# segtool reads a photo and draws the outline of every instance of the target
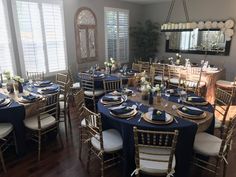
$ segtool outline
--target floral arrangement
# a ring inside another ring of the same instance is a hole
[[[112,58],[108,59],[110,60],[104,62],[105,67],[111,67],[109,68],[114,67],[115,67],[115,60]]]
[[[11,80],[11,73],[8,71],[4,71],[3,74],[7,80]]]
[[[24,79],[19,76],[15,75],[17,76],[13,76],[12,79],[17,82],[22,83],[24,82]]]
[[[181,57],[183,57],[178,53],[176,53],[176,64],[179,65],[181,61]]]

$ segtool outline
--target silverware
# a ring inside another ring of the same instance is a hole
[[[178,120],[174,117],[174,119],[176,123],[177,124],[178,124]]]

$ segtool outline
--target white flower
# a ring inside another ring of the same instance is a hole
[[[205,28],[207,29],[211,29],[212,25],[212,22],[211,21],[207,21],[206,23],[205,21]]]
[[[218,22],[217,21],[213,21],[215,22],[212,22],[212,28],[216,29],[217,27]]]
[[[226,37],[231,37],[235,34],[234,33],[233,29],[226,29],[225,32]]]
[[[220,29],[225,27],[225,26],[224,22],[219,22],[218,24],[218,28],[220,28]]]
[[[198,24],[198,28],[201,29],[205,28],[204,27],[204,22],[200,21]]]
[[[227,20],[225,23],[225,27],[229,29],[233,28],[234,26],[234,21],[231,19]]]
[[[145,82],[146,80],[146,78],[145,77],[141,77],[141,80],[140,78],[141,82]]]

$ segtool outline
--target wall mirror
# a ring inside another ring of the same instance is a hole
[[[83,7],[79,9],[78,10],[75,17],[75,27],[76,41],[76,45],[77,59],[78,63],[82,63],[90,61],[93,61],[97,59],[97,48],[96,35],[97,31],[96,27],[97,27],[96,17],[92,10],[86,7]]]
[[[216,29],[204,30],[200,30],[197,28],[193,30],[177,30],[169,32],[167,32],[166,47],[166,52],[181,53],[199,54],[218,55],[225,55],[225,56],[229,55],[230,51],[230,47],[231,41],[226,40],[225,34],[223,31]]]

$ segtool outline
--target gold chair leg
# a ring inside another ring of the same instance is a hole
[[[15,132],[13,132],[13,136],[15,148],[16,154],[18,154],[18,146],[17,145]]]
[[[79,160],[81,160],[82,146],[82,142],[83,144],[82,140],[82,136],[83,130],[82,132],[82,127],[80,127],[79,130],[79,147],[78,151],[79,149],[78,156]]]
[[[227,167],[226,161],[225,163],[224,161],[223,173],[223,177],[226,177]]]
[[[66,113],[67,115],[67,109],[66,109],[63,111],[64,117],[65,131],[66,135],[66,139],[68,139],[68,135],[67,122],[67,118]]]
[[[4,160],[1,148],[0,149],[0,158],[2,166],[4,173],[8,173],[7,172]]]
[[[60,134],[59,123],[57,128],[58,136],[61,146],[62,150],[64,147],[64,145],[62,139],[61,132]]]
[[[70,110],[71,109],[67,108],[67,113],[69,126],[71,135],[72,135],[72,126],[70,112]]]
[[[102,153],[101,158],[101,177],[104,177],[104,158]]]
[[[41,157],[41,134],[39,131],[38,138],[38,161],[40,161]]]
[[[91,153],[92,153],[91,150],[91,145],[92,144],[88,143],[88,150],[87,163],[87,171],[89,172],[90,165]]]

